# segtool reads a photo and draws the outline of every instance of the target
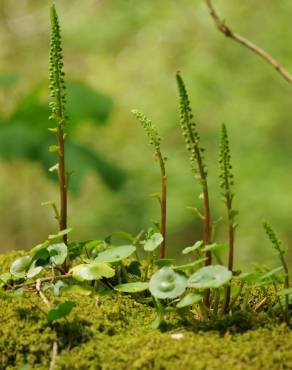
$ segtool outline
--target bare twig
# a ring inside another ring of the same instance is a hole
[[[44,293],[42,292],[41,287],[42,281],[41,279],[37,279],[36,282],[36,290],[40,297],[49,309],[51,308],[51,305]]]
[[[49,301],[41,289],[41,285],[44,280],[45,279],[37,279],[35,283],[36,283],[36,290],[38,294],[43,301],[45,303],[49,310],[51,309],[51,305]],[[58,342],[56,338],[53,342],[52,352],[52,356],[49,368],[49,370],[54,370],[56,364],[56,360],[58,353]],[[55,325],[53,325],[53,328],[57,336],[57,331]],[[43,313],[42,309],[41,310]]]
[[[55,368],[56,360],[58,353],[58,344],[57,340],[54,340],[53,345],[52,352],[52,356],[50,364],[49,370],[53,370]]]
[[[38,279],[35,281],[18,284],[11,286],[11,289],[17,289],[23,287],[32,287],[37,285],[38,281],[40,281],[40,285],[41,284],[45,282],[49,282],[53,280],[55,278],[56,280],[63,279],[61,280],[66,279],[72,277],[72,275],[71,274],[67,274],[65,275],[51,276],[46,277]],[[36,289],[37,291],[37,286]]]
[[[287,82],[292,83],[292,76],[277,60],[264,50],[249,40],[242,36],[236,33],[226,24],[224,20],[220,18],[213,5],[211,0],[205,0],[207,6],[209,10],[211,16],[218,30],[224,34],[225,36],[230,38],[247,48],[259,56],[263,59],[275,69]]]

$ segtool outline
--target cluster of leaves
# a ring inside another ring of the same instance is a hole
[[[226,127],[222,127],[221,149],[219,159],[221,171],[221,188],[227,205],[229,226],[229,241],[228,245],[211,242],[207,179],[207,172],[199,136],[192,115],[188,96],[182,78],[177,74],[177,79],[180,97],[181,119],[182,129],[191,158],[192,165],[203,187],[205,209],[202,218],[205,224],[205,239],[183,249],[182,254],[189,256],[189,262],[182,265],[177,264],[176,260],[164,258],[164,253],[159,256],[158,249],[165,240],[165,235],[159,227],[151,228],[136,235],[123,232],[113,233],[103,240],[94,240],[78,242],[67,242],[67,235],[71,232],[70,228],[61,229],[57,234],[48,236],[47,240],[31,249],[30,253],[15,260],[10,267],[10,271],[0,274],[0,288],[19,294],[26,290],[36,292],[48,307],[47,318],[50,323],[67,317],[74,307],[74,301],[66,301],[53,307],[48,298],[49,294],[60,295],[63,290],[73,289],[95,295],[114,294],[133,294],[133,298],[155,307],[157,311],[157,319],[152,323],[152,327],[160,327],[165,321],[166,313],[174,311],[191,323],[238,310],[251,308],[256,311],[263,306],[280,311],[290,325],[289,299],[292,289],[289,285],[289,275],[285,257],[285,250],[269,224],[264,224],[265,229],[279,257],[281,265],[273,269],[257,268],[255,272],[234,273],[231,262],[226,268],[222,262],[222,253],[228,250],[233,261],[234,213],[232,206],[233,193],[231,189],[233,182],[231,171],[229,146]],[[62,78],[55,79],[56,72],[62,72],[60,38],[54,36],[55,31],[59,36],[59,28],[54,7],[52,13],[53,40],[55,45],[52,50],[51,79],[53,98],[59,100],[58,104],[54,101],[51,107],[53,116],[60,121],[57,123],[63,127],[65,116],[59,112],[63,109],[65,99],[58,82],[64,83]],[[160,136],[151,122],[141,113],[133,111],[140,121],[155,148],[155,153],[162,165],[162,181],[165,177],[164,160],[160,152]],[[248,301],[253,288],[261,289],[265,298],[251,307]],[[273,301],[267,291],[270,286],[274,288],[276,301]],[[165,221],[166,208],[162,206],[162,215]],[[114,239],[123,240],[123,244],[117,244]],[[215,266],[210,263],[213,258],[218,262]],[[53,63],[55,59],[60,60],[57,65]],[[166,190],[161,194],[166,197]]]

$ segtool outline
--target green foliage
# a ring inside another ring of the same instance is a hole
[[[47,314],[47,319],[49,322],[53,322],[59,320],[68,316],[71,312],[75,305],[75,302],[73,301],[68,301],[70,300],[63,302],[51,309],[49,311]]]
[[[187,280],[185,276],[176,272],[172,269],[168,267],[164,267],[161,269],[152,276],[149,284],[149,288],[152,295],[157,298],[164,299],[171,298],[175,298],[181,295],[185,291],[187,284]]]
[[[218,288],[229,282],[233,274],[226,267],[219,265],[213,265],[209,266],[203,267],[196,272],[189,278],[188,282],[188,286],[199,289]]]
[[[50,255],[50,260],[53,265],[61,266],[64,262],[66,259],[68,255],[68,250],[67,246],[63,243],[59,243],[57,244],[53,244],[49,246],[48,247],[47,249]]]
[[[159,233],[154,228],[147,231],[145,240],[141,241],[144,230],[137,235],[124,232],[113,233],[103,240],[96,240],[67,243],[67,236],[71,229],[67,227],[67,194],[68,178],[65,179],[64,144],[65,135],[63,129],[67,118],[65,114],[65,90],[59,20],[53,5],[51,11],[51,24],[50,81],[52,118],[56,120],[57,127],[49,130],[57,135],[59,145],[51,144],[48,149],[58,155],[59,163],[50,168],[57,171],[60,178],[61,211],[60,215],[53,201],[45,203],[52,206],[55,212],[55,217],[60,223],[60,230],[57,234],[49,235],[48,239],[32,249],[29,256],[21,256],[12,262],[9,273],[4,271],[0,276],[1,290],[6,293],[6,289],[13,296],[24,295],[32,291],[50,308],[55,297],[71,293],[94,296],[98,306],[100,297],[113,296],[116,292],[133,294],[133,298],[147,305],[151,300],[157,312],[157,318],[150,326],[158,328],[166,324],[167,314],[179,314],[184,321],[196,327],[203,322],[210,323],[214,317],[218,318],[225,313],[232,314],[237,311],[246,311],[250,308],[257,312],[266,303],[268,312],[281,312],[280,318],[285,318],[287,325],[290,325],[289,297],[291,290],[289,283],[288,267],[284,258],[284,250],[271,227],[265,222],[265,229],[280,257],[283,266],[270,270],[265,267],[257,267],[255,274],[243,273],[232,280],[232,264],[229,257],[228,270],[222,262],[219,254],[227,248],[225,244],[210,243],[210,214],[207,183],[207,169],[204,162],[203,149],[200,145],[200,138],[193,117],[187,92],[181,76],[177,73],[177,81],[180,99],[180,122],[190,156],[192,165],[203,187],[204,213],[201,217],[205,224],[204,242],[199,241],[183,250],[183,254],[193,253],[197,258],[186,264],[174,266],[175,260],[165,260],[162,252],[161,259],[157,259],[156,253],[148,253],[146,261],[140,260],[137,245],[142,244],[145,252],[153,252],[165,242],[165,229]],[[233,262],[233,237],[235,212],[232,208],[232,194],[233,177],[231,170],[229,144],[225,125],[222,125],[220,155],[219,155],[221,187],[228,208],[229,224],[229,252],[231,251]],[[160,136],[150,120],[137,110],[132,112],[141,123],[155,149],[155,153],[160,163],[162,180],[166,180],[164,161],[160,151]],[[75,303],[67,300],[51,308],[47,315],[47,321],[54,322],[70,315]],[[258,302],[248,303],[253,288],[259,289],[265,297]],[[162,204],[166,205],[166,182],[162,182],[163,187],[161,199],[162,216],[166,216],[166,208],[162,209]],[[115,246],[113,242],[114,237],[129,240],[131,244]],[[219,265],[211,265],[211,252],[217,257]],[[285,308],[283,309],[281,297],[285,297]],[[42,273],[42,278],[30,280]],[[274,287],[274,297],[268,290]],[[226,294],[223,302],[221,295],[224,290]],[[207,258],[201,258],[202,253],[206,253]],[[62,229],[62,213],[65,215]],[[54,326],[55,332],[61,326]],[[43,309],[34,304],[42,313]],[[65,208],[62,201],[66,198]],[[62,279],[66,279],[67,284],[63,283]],[[282,287],[284,273],[284,290]],[[187,306],[192,310],[186,311]],[[204,262],[207,266],[201,267]]]
[[[99,253],[95,260],[95,261],[99,262],[103,262],[112,263],[122,261],[122,260],[127,258],[130,256],[136,251],[136,247],[132,245],[125,245],[123,246],[113,247]]]
[[[190,292],[192,293],[189,293],[185,296],[177,303],[176,307],[179,308],[184,308],[189,306],[193,306],[193,305],[198,303],[202,301],[203,296],[201,293],[197,292],[196,293]]]
[[[158,248],[163,240],[163,237],[161,233],[156,233],[158,232],[154,233],[148,238],[148,239],[143,242],[143,247],[146,252],[152,252],[157,248]]]
[[[32,258],[29,256],[24,256],[16,259],[12,264],[10,268],[10,273],[14,276],[18,278],[24,278],[28,271],[32,261]]]
[[[144,291],[148,289],[149,287],[149,283],[145,282],[136,282],[132,283],[129,283],[116,285],[114,288],[117,291],[127,293],[136,293]]]
[[[99,176],[109,188],[116,190],[120,188],[126,179],[126,173],[121,167],[111,161],[102,153],[89,147],[85,144],[76,143],[76,137],[83,123],[88,121],[97,127],[104,125],[108,120],[113,108],[112,100],[107,96],[83,83],[78,81],[68,81],[67,86],[67,97],[68,99],[67,108],[70,113],[70,125],[66,126],[66,130],[70,135],[66,140],[66,148],[68,157],[71,161],[66,161],[67,168],[75,171],[70,180],[70,190],[76,193],[80,188],[87,174],[92,172]],[[25,159],[32,161],[38,160],[43,169],[46,176],[55,181],[57,180],[56,172],[50,172],[46,170],[52,166],[52,158],[47,152],[46,148],[54,144],[51,135],[46,130],[49,111],[46,102],[43,98],[47,88],[46,84],[41,83],[34,87],[28,94],[21,97],[19,102],[15,109],[8,118],[0,119],[0,155],[3,160]]]
[[[115,274],[115,270],[111,268],[108,264],[101,262],[90,262],[92,263],[85,264],[81,264],[74,267],[70,270],[70,274],[71,272],[73,277],[74,278],[79,281],[87,281],[98,280],[104,277],[109,278],[114,276]]]

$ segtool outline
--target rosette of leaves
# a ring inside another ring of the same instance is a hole
[[[175,272],[172,268],[168,267],[164,267],[156,272],[151,278],[149,285],[149,289],[152,295],[156,298],[161,299],[176,298],[183,294],[187,286],[187,279],[185,275]]]
[[[35,247],[31,251],[31,255],[29,255],[17,258],[11,265],[10,270],[11,275],[16,278],[32,278],[39,274],[44,268],[49,267],[53,267],[62,266],[68,255],[68,250],[67,246],[63,242],[59,243],[51,244],[47,241]]]
[[[10,268],[10,272],[12,276],[19,279],[26,278],[31,278],[37,275],[42,270],[42,266],[36,266],[36,261],[33,261],[33,258],[30,256],[25,256],[17,258],[13,263],[12,263]]]

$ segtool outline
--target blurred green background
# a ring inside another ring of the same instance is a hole
[[[193,178],[180,132],[175,74],[178,69],[182,72],[188,88],[203,145],[207,148],[211,203],[213,220],[226,215],[219,193],[217,155],[220,123],[225,122],[229,130],[236,185],[235,207],[239,210],[236,250],[237,266],[241,261],[246,267],[253,261],[264,263],[276,263],[272,249],[262,229],[261,222],[264,217],[271,222],[285,243],[292,244],[292,198],[291,187],[292,181],[291,112],[292,86],[286,82],[268,65],[247,50],[222,36],[215,28],[202,0],[83,0],[57,0],[56,5],[61,19],[66,72],[69,88],[69,101],[68,111],[70,118],[68,148],[69,169],[75,170],[70,196],[69,223],[74,229],[71,237],[76,240],[103,238],[113,231],[123,230],[135,233],[160,219],[158,205],[148,195],[160,190],[159,170],[142,130],[130,113],[133,108],[140,109],[153,119],[163,136],[163,150],[168,159],[167,165],[169,184],[168,245],[170,255],[179,254],[182,248],[201,238],[201,223],[186,207],[201,206],[199,198],[200,188]],[[55,157],[46,151],[51,139],[47,133],[48,73],[49,31],[49,0],[0,0],[0,250],[29,248],[46,238],[47,234],[55,231],[57,226],[50,209],[40,206],[41,201],[58,199],[58,186],[50,177],[48,169],[55,161]],[[231,26],[270,52],[292,71],[291,16],[292,4],[291,0],[226,1],[213,1],[218,10]],[[223,220],[219,226],[216,239],[224,243],[226,236],[226,224]]]

